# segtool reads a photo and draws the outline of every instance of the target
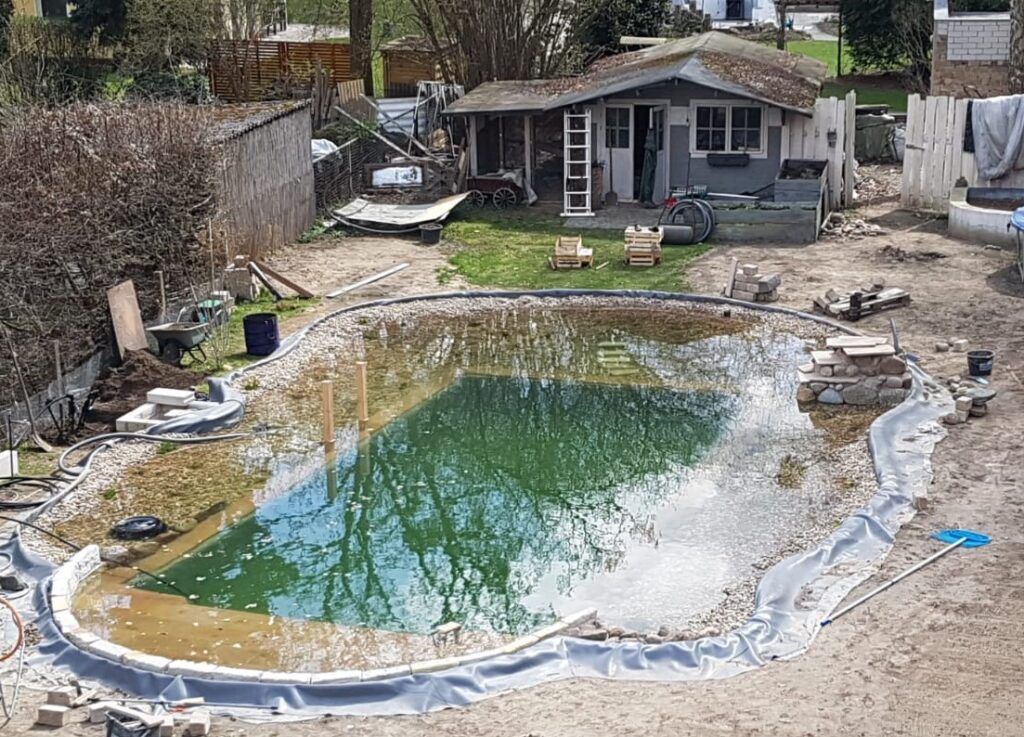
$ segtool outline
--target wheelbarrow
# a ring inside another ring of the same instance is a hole
[[[1007,226],[1008,231],[1012,228],[1016,231],[1017,251],[1017,265],[1022,281],[1024,281],[1024,206],[1014,211]]]
[[[154,326],[146,330],[156,339],[158,346],[158,353],[162,361],[180,366],[184,356],[188,355],[194,363],[205,362],[208,358],[201,344],[208,338],[208,324],[202,323],[173,322]]]

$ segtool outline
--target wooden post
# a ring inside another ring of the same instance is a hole
[[[162,320],[166,319],[166,288],[164,276],[164,273],[161,269],[154,272],[158,280],[160,304],[160,319]]]
[[[533,188],[533,141],[532,118],[530,115],[523,115],[524,137],[524,177],[526,182],[531,189]]]
[[[322,405],[323,417],[322,438],[325,450],[329,455],[333,453],[334,449],[334,433],[335,429],[334,410],[333,381],[329,380],[325,380],[321,382],[322,390]]]
[[[65,385],[61,353],[60,340],[53,340],[55,367],[55,375],[57,387],[57,391],[60,396],[64,396],[67,392]]]
[[[364,434],[367,430],[368,420],[367,381],[367,365],[365,361],[358,361],[356,367],[357,418],[360,435]]]

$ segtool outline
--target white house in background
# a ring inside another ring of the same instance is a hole
[[[776,17],[774,4],[773,0],[693,0],[697,10],[709,15],[713,21],[774,22]],[[690,0],[673,0],[673,4],[677,6],[686,6],[690,5]]]

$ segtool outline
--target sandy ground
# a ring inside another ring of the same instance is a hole
[[[699,259],[690,274],[694,292],[718,293],[733,255],[782,274],[781,304],[807,309],[811,298],[831,287],[842,290],[881,278],[912,291],[913,306],[862,320],[861,329],[887,331],[889,315],[896,318],[903,342],[934,376],[946,376],[967,371],[963,353],[935,353],[935,341],[957,336],[998,351],[992,385],[999,391],[988,416],[953,428],[937,450],[930,508],[905,526],[880,573],[850,597],[857,595],[938,549],[928,536],[932,530],[959,525],[988,532],[996,542],[978,551],[957,551],[827,628],[804,657],[731,679],[695,684],[668,684],[589,680],[563,681],[498,697],[467,708],[414,717],[329,719],[302,723],[253,726],[219,719],[213,734],[312,737],[325,734],[394,736],[428,735],[570,737],[574,735],[778,735],[800,737],[815,735],[1024,735],[1024,667],[1020,658],[1024,633],[1024,391],[1024,294],[1007,252],[961,243],[943,235],[944,224],[879,210],[876,221],[891,229],[887,235],[859,240],[828,240],[803,248],[719,247]],[[343,265],[314,267],[306,278],[332,286],[418,254],[421,247],[361,239]],[[28,731],[39,695],[28,694],[9,732]],[[442,259],[431,250],[409,271],[425,278]],[[935,252],[944,256],[896,260],[882,252],[886,245],[911,253]],[[64,733],[98,735],[102,728],[73,724]],[[384,282],[380,290],[406,289]]]

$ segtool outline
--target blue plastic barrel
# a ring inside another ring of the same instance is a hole
[[[269,313],[254,313],[243,317],[244,340],[247,354],[257,356],[264,356],[272,354],[280,345],[277,314]]]

